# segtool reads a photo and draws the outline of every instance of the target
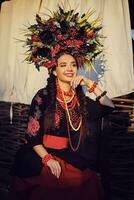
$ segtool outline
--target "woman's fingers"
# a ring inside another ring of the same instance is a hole
[[[58,179],[60,177],[61,171],[61,167],[58,161],[52,159],[48,161],[47,165],[50,169],[53,175],[55,175]]]
[[[84,76],[78,75],[79,76],[75,76],[72,80],[71,83],[71,87],[75,89],[78,85],[86,86],[88,87],[93,84],[91,83],[94,82],[88,79]]]
[[[57,163],[55,162],[52,166],[52,172],[58,179],[60,175],[60,169]]]
[[[83,80],[83,76],[77,76],[73,78],[71,82],[71,86],[75,89],[78,85],[80,85]]]
[[[55,173],[55,171],[53,165],[50,165],[49,167],[52,173],[52,174],[56,176]]]
[[[58,161],[56,161],[55,166],[55,174],[58,179],[61,173],[61,167]]]

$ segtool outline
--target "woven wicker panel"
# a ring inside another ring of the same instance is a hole
[[[27,124],[27,120],[29,109],[29,105],[22,104],[18,103],[13,103],[13,104],[6,102],[0,102],[0,188],[7,187],[7,184],[8,186],[10,180],[10,176],[9,173],[12,167],[14,160],[15,155],[20,146],[23,142],[24,140],[24,136]],[[12,116],[12,120],[11,118]]]
[[[108,196],[107,198],[111,200],[111,199],[132,200],[134,199],[134,131],[133,133],[128,131],[128,126],[130,125],[130,121],[129,114],[120,112],[121,113],[114,113],[109,116],[109,118],[105,118],[104,121],[104,129],[102,138],[101,155],[101,171],[103,180]]]

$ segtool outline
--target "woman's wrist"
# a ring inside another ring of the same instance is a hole
[[[98,87],[97,85],[99,84],[95,81],[87,80],[85,80],[86,85],[88,89],[89,94],[90,93],[94,93],[96,96],[96,101],[98,101],[107,94],[107,91],[101,91]]]
[[[95,81],[91,81],[93,82],[89,84],[91,85],[88,86],[88,89],[89,93],[95,92],[94,91],[97,86],[97,82]]]
[[[107,91],[103,91],[101,94],[96,97],[96,101],[98,101],[107,94]]]
[[[43,165],[47,165],[47,163],[50,159],[54,159],[54,157],[50,154],[49,153],[45,155],[42,159],[42,163]]]

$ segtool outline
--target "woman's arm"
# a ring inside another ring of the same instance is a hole
[[[42,144],[40,144],[33,147],[33,148],[36,153],[43,159],[48,153]]]
[[[102,105],[106,105],[114,108],[115,107],[113,103],[106,94],[105,95],[100,98],[99,97],[99,101]],[[99,85],[97,85],[93,92],[96,96],[97,97],[101,96],[103,93],[103,91],[97,86]]]
[[[107,93],[105,93],[100,89],[98,85],[96,85],[93,90],[94,95],[95,93],[96,98],[99,97],[98,99],[101,104],[104,105],[111,107],[115,108],[113,107],[115,107],[113,103],[106,94]],[[94,83],[94,81],[92,81],[83,76],[77,76],[73,78],[71,82],[71,86],[74,88],[76,88],[79,84],[83,86],[86,86],[88,90],[88,91],[93,87]]]
[[[59,163],[47,152],[43,145],[44,126],[44,119],[45,101],[45,96],[43,96],[43,89],[40,89],[34,97],[31,104],[29,113],[28,122],[27,132],[26,137],[27,143],[30,147],[34,149],[34,150],[38,155],[38,156],[42,158],[42,163],[43,163],[49,167],[52,173],[53,174],[58,178],[59,178],[61,171],[61,167]],[[46,156],[48,157],[45,157]],[[43,162],[44,161],[46,162]]]

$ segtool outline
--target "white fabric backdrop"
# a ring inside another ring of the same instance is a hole
[[[32,64],[30,65],[24,62],[25,57],[24,55],[25,49],[20,41],[18,43],[16,39],[24,39],[24,34],[23,29],[25,29],[25,26],[30,24],[34,22],[35,15],[39,10],[40,5],[41,3],[40,13],[46,12],[50,14],[45,8],[49,8],[51,11],[55,10],[58,3],[61,4],[62,0],[12,0],[4,3],[2,5],[0,16],[0,86],[0,101],[4,101],[17,102],[29,104],[33,96],[38,89],[42,87],[46,84],[46,80],[48,76],[46,68],[42,68],[40,72],[37,71]],[[104,41],[105,51],[106,61],[107,59],[106,65],[107,69],[103,77],[100,82],[100,85],[102,88],[107,90],[110,97],[115,97],[127,94],[133,92],[134,86],[133,58],[132,51],[130,21],[128,5],[128,1],[126,0],[79,0],[69,0],[72,9],[77,7],[77,11],[81,13],[86,12],[89,8],[97,10],[94,17],[99,15],[102,19],[103,25],[103,34],[107,37]]]

